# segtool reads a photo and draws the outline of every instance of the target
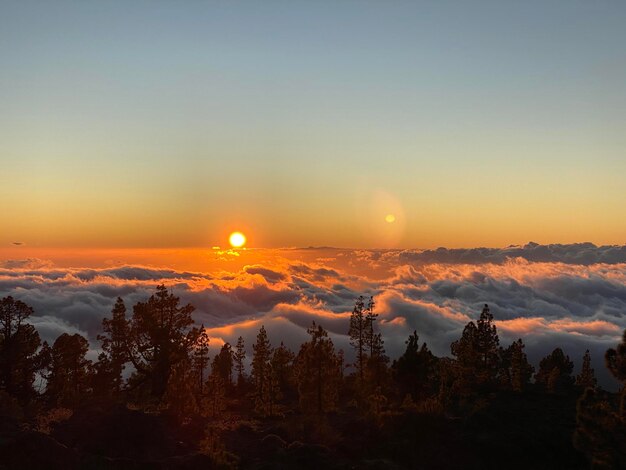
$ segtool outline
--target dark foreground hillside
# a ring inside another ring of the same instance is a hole
[[[348,468],[499,469],[503,468],[564,469],[588,468],[587,460],[571,445],[575,426],[575,397],[528,392],[524,394],[498,393],[467,418],[456,418],[437,413],[406,411],[390,412],[377,419],[364,418],[350,412],[331,413],[321,420],[311,420],[295,413],[280,419],[251,420],[236,414],[220,421],[197,418],[181,423],[169,415],[145,413],[117,405],[94,404],[77,409],[70,417],[51,426],[49,433],[21,430],[17,423],[7,419],[3,421],[0,439],[0,468],[15,469],[39,468],[56,469],[100,468],[139,469],[187,469],[236,468],[270,469],[283,468]]]

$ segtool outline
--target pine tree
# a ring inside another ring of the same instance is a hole
[[[88,390],[90,361],[85,358],[89,348],[89,342],[82,336],[78,334],[69,335],[68,333],[63,333],[55,341],[50,351],[50,358],[49,373],[47,381],[46,395],[53,406],[75,407],[83,399]]]
[[[205,372],[209,364],[210,358],[209,353],[210,340],[203,324],[200,329],[200,334],[198,335],[193,353],[192,367],[196,378],[196,386],[193,388],[197,390],[199,396],[202,396],[204,392],[205,378]]]
[[[375,302],[373,296],[371,296],[368,301],[366,309],[365,322],[367,329],[367,333],[366,342],[370,349],[370,357],[374,357],[374,352],[376,348],[382,345],[382,342],[376,343],[375,330],[374,325],[377,318],[378,314],[374,312]]]
[[[370,328],[366,314],[364,312],[364,299],[360,295],[356,302],[350,319],[349,330],[348,334],[350,338],[350,344],[355,349],[356,355],[356,365],[358,378],[362,383],[364,376],[366,359],[367,337]]]
[[[619,405],[615,404],[614,395],[594,386],[586,388],[577,404],[576,429],[574,437],[574,444],[576,448],[584,452],[591,461],[591,468],[626,468],[626,334],[625,330],[621,343],[615,349],[611,348],[606,352],[605,357],[607,368],[616,378],[622,382]],[[583,369],[590,369],[590,357],[587,350],[583,362]],[[580,376],[587,376],[583,381],[589,382],[588,378],[590,374],[581,372]],[[585,366],[586,361],[589,365]]]
[[[272,390],[270,361],[272,350],[265,328],[261,325],[256,342],[253,346],[252,371],[252,377],[254,385],[255,395],[255,409],[263,415],[270,414]]]
[[[594,370],[591,366],[591,360],[590,351],[587,349],[583,357],[582,367],[580,374],[576,378],[576,385],[584,389],[589,388],[595,388],[597,384],[597,379],[596,379]]]
[[[265,396],[263,402],[263,407],[258,411],[267,416],[273,416],[276,412],[278,402],[283,396],[280,387],[277,372],[274,367],[274,364],[270,361],[268,368],[267,384],[265,390]]]
[[[198,363],[194,364],[197,358],[195,355],[193,357],[182,360],[173,365],[168,383],[166,392],[160,405],[160,409],[167,409],[169,413],[184,419],[199,412],[203,400],[203,396],[198,388],[199,371],[196,367]]]
[[[456,356],[458,368],[457,386],[462,395],[475,391],[477,387],[490,387],[495,385],[499,367],[499,340],[496,327],[493,323],[493,317],[486,303],[477,322],[469,322],[464,329],[460,339],[452,343],[451,348],[452,355]]]
[[[335,408],[337,403],[340,373],[339,368],[339,361],[332,341],[325,330],[314,322],[307,331],[311,337],[310,341],[302,344],[296,359],[296,378],[298,385],[299,398],[301,409],[307,413],[312,413],[320,415]]]
[[[220,375],[216,372],[212,372],[207,382],[207,393],[202,404],[202,409],[206,411],[211,417],[219,417],[225,408],[226,402],[225,398],[226,394],[226,384]]]
[[[102,321],[102,333],[96,337],[101,343],[103,352],[100,356],[95,368],[98,384],[97,388],[100,394],[118,394],[121,390],[123,382],[122,374],[126,364],[129,360],[128,348],[129,334],[128,322],[126,318],[126,308],[122,299],[118,297],[112,311],[112,318],[104,318]]]
[[[214,358],[212,365],[212,374],[219,376],[226,388],[230,388],[232,385],[233,357],[232,347],[227,341],[221,348],[219,353]]]
[[[543,358],[540,362],[538,371],[535,375],[535,381],[538,385],[543,386],[548,392],[556,392],[565,390],[573,385],[573,379],[571,375],[573,368],[573,362],[564,353],[560,348],[556,348],[547,356]]]
[[[33,386],[35,374],[40,367],[40,358],[37,352],[41,344],[39,335],[33,325],[27,323],[28,317],[33,314],[33,309],[26,304],[9,296],[0,300],[0,389],[23,402],[27,402],[35,396],[35,391]]]
[[[233,358],[234,357],[235,369],[237,373],[237,383],[238,387],[242,387],[244,383],[245,379],[245,370],[244,363],[246,356],[244,341],[242,336],[239,336],[237,341]]]
[[[284,397],[289,398],[293,396],[294,391],[294,381],[293,362],[295,357],[294,353],[290,350],[281,342],[279,347],[275,348],[270,361],[273,375],[276,380],[276,385],[275,389],[278,399]]]
[[[500,359],[499,380],[501,385],[505,388],[519,392],[523,391],[529,382],[534,372],[534,368],[529,363],[526,355],[524,351],[525,346],[521,338],[514,342],[506,349],[500,348]]]
[[[139,396],[149,401],[159,402],[167,390],[167,386],[173,367],[180,362],[188,359],[191,354],[200,331],[192,326],[194,322],[190,314],[195,310],[191,304],[179,306],[180,299],[169,292],[164,285],[159,285],[155,294],[145,302],[139,302],[133,308],[133,315],[129,323],[129,335],[128,348],[129,358],[135,368],[135,372],[131,378],[131,386]]]
[[[605,354],[605,362],[607,367],[613,376],[622,383],[620,406],[620,414],[623,419],[626,419],[626,331],[625,329],[621,342],[616,349],[610,348]]]
[[[621,469],[626,468],[626,421],[615,406],[613,395],[599,388],[586,388],[577,404],[576,425],[573,442],[575,447],[586,454],[591,463],[590,468],[597,469]]]
[[[369,413],[376,418],[379,419],[381,418],[383,409],[388,402],[387,397],[383,394],[382,389],[379,385],[369,394],[368,399],[368,403]]]
[[[469,322],[463,330],[461,338],[451,344],[451,354],[456,357],[455,369],[449,369],[455,371],[455,384],[453,388],[462,395],[468,395],[472,393],[481,382],[478,375],[477,370],[480,365],[481,356],[478,343],[478,331],[474,322]]]
[[[386,355],[384,347],[384,342],[380,333],[375,333],[372,338],[371,342],[370,355],[367,362],[367,381],[369,390],[374,390],[378,389],[379,394],[383,392],[384,385],[387,384],[389,357]]]
[[[344,378],[344,371],[346,366],[345,361],[345,354],[343,349],[339,349],[337,353],[339,364],[340,378],[342,382]]]
[[[393,362],[392,367],[394,377],[400,388],[402,396],[409,395],[412,400],[418,400],[434,393],[436,385],[436,377],[437,361],[434,355],[430,351],[425,343],[420,347],[418,342],[419,338],[415,330],[404,343],[407,345],[403,355]]]
[[[490,312],[489,306],[486,303],[476,324],[477,328],[477,347],[480,358],[480,365],[478,370],[481,375],[481,380],[485,383],[493,383],[498,371],[499,361],[498,349],[499,345],[499,339],[496,327],[493,323],[493,316]]]
[[[441,406],[445,407],[449,406],[452,400],[457,393],[458,379],[458,365],[457,361],[447,357],[437,358],[437,370],[438,380],[437,401]]]

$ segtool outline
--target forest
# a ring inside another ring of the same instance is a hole
[[[241,336],[235,344],[220,344],[219,353],[211,357],[206,329],[192,320],[193,305],[183,305],[171,290],[160,284],[153,295],[129,309],[119,297],[97,336],[100,354],[95,362],[88,359],[89,340],[79,334],[62,333],[51,345],[43,341],[28,318],[35,313],[30,306],[10,296],[0,300],[0,468],[94,469],[297,468],[399,468],[442,469],[534,468],[601,469],[626,468],[626,331],[621,343],[605,351],[605,365],[622,386],[616,394],[599,388],[588,351],[584,354],[581,370],[575,375],[573,362],[558,345],[534,367],[527,359],[523,337],[507,345],[501,344],[489,305],[485,305],[476,321],[470,321],[450,348],[450,357],[436,357],[415,331],[406,340],[406,349],[400,357],[388,358],[378,324],[374,297],[359,297],[345,326],[353,351],[337,350],[323,324],[310,324],[307,341],[295,352],[261,326],[253,344],[246,344]]]

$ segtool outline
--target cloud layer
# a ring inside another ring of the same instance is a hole
[[[273,342],[283,341],[294,349],[306,338],[306,328],[314,321],[323,325],[349,356],[349,344],[346,336],[349,315],[357,295],[375,295],[380,316],[378,323],[389,354],[394,357],[402,353],[406,338],[414,329],[436,354],[448,355],[450,343],[459,336],[465,324],[478,316],[484,303],[488,303],[496,319],[502,343],[506,344],[519,337],[525,338],[530,359],[535,362],[559,345],[578,363],[585,349],[590,348],[598,376],[606,386],[612,383],[602,364],[604,351],[618,342],[626,323],[626,247],[596,247],[592,244],[529,246],[500,249],[409,251],[385,250],[258,250],[254,253],[244,253],[235,269],[212,269],[202,272],[134,265],[95,268],[57,268],[49,262],[34,259],[5,261],[0,266],[0,296],[12,295],[34,307],[36,313],[32,320],[43,338],[51,342],[63,331],[80,332],[90,339],[94,350],[102,318],[108,314],[116,298],[122,297],[129,308],[135,303],[148,297],[160,282],[170,286],[183,302],[191,302],[196,308],[194,319],[208,328],[215,347],[242,334],[250,347],[261,324],[265,324]],[[220,260],[229,255],[219,251]]]
[[[520,258],[536,262],[558,262],[570,264],[590,265],[600,263],[613,264],[626,263],[626,246],[597,246],[592,243],[560,244],[541,245],[531,242],[523,246],[510,246],[506,248],[487,248],[455,249],[439,248],[435,250],[413,251],[408,251],[402,254],[401,259],[407,262],[432,263],[460,263],[464,264],[501,263],[511,258]]]

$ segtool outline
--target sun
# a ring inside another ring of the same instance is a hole
[[[232,247],[237,248],[243,247],[244,246],[246,242],[246,238],[244,234],[240,232],[234,232],[230,234],[229,241]]]
[[[387,223],[391,223],[395,222],[396,218],[393,214],[388,214],[387,216],[386,214],[385,220]]]

